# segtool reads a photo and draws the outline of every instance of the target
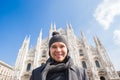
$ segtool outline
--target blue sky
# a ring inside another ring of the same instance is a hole
[[[51,23],[56,24],[57,29],[61,27],[65,30],[66,24],[72,24],[75,34],[79,37],[81,37],[80,32],[81,31],[83,31],[88,41],[91,45],[95,46],[94,42],[93,41],[93,36],[97,35],[106,49],[111,60],[116,69],[116,70],[120,70],[120,58],[119,60],[120,54],[120,4],[120,0],[70,0],[21,0],[0,0],[0,60],[4,61],[12,66],[14,66],[17,56],[19,50],[26,35],[30,35],[31,36],[30,43],[31,46],[35,46],[40,31],[42,28],[43,35],[43,39],[47,37],[48,35]]]

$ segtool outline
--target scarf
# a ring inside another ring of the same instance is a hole
[[[49,71],[52,75],[52,72],[57,72],[67,70],[71,69],[70,68],[73,64],[73,62],[71,58],[69,57],[67,57],[66,61],[63,62],[65,63],[57,63],[54,61],[50,59],[49,58],[46,64],[46,66],[42,73],[42,80],[46,80],[46,77]],[[66,74],[66,75],[70,76],[67,74]],[[69,72],[69,71],[68,70],[68,72]]]

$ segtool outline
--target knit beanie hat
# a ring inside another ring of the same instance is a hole
[[[64,37],[57,32],[53,32],[52,35],[52,36],[49,42],[49,51],[51,46],[51,45],[56,42],[62,42],[66,45],[67,49],[67,54],[69,51],[67,42]],[[49,53],[49,55],[51,58],[50,54],[50,50]]]
[[[62,36],[57,32],[53,32],[52,35],[52,37],[49,42],[49,49],[53,43],[58,42],[63,42],[66,46],[68,49],[68,45],[67,42],[63,36]]]

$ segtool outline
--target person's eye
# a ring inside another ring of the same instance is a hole
[[[62,45],[61,44],[60,48],[64,48],[66,46]]]
[[[55,44],[54,46],[53,44],[52,48],[56,48]]]

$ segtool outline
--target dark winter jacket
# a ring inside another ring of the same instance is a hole
[[[47,62],[45,63],[47,64],[44,64],[40,67],[37,68],[32,71],[32,74],[30,80],[89,80],[87,74],[85,70],[81,68],[79,68],[73,64],[72,60],[70,57],[66,63],[62,63],[56,64],[54,62],[50,61],[50,60],[49,58]],[[49,73],[50,76],[48,76]],[[55,75],[52,75],[53,74]],[[63,75],[64,74],[66,75]]]

